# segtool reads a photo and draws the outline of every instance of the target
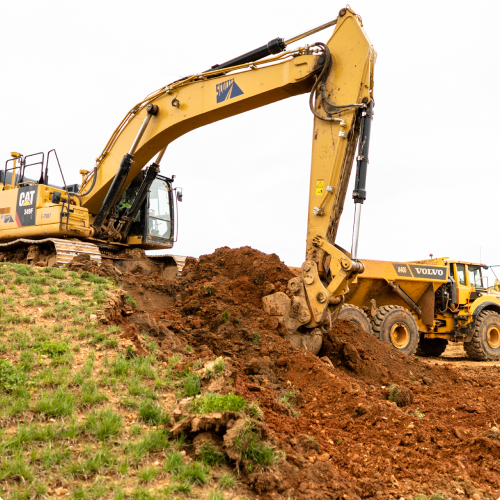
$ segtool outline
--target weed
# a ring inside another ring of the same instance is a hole
[[[398,401],[399,391],[394,385],[391,385],[389,391],[388,400],[397,404],[398,404],[399,400]]]
[[[170,421],[170,417],[167,412],[164,411],[158,403],[150,401],[144,401],[141,405],[139,409],[139,415],[142,420],[147,423],[153,425],[157,425],[167,423]]]
[[[291,400],[295,398],[298,394],[298,391],[294,390],[287,390],[286,392],[285,390],[283,397],[278,399],[278,402],[287,405],[290,407],[292,407],[296,405]]]
[[[420,419],[424,418],[425,416],[425,414],[419,411],[419,410],[418,406],[413,413],[412,411],[410,414]]]
[[[149,482],[156,478],[158,474],[158,470],[152,467],[145,466],[145,467],[139,470],[137,474],[140,482]]]
[[[103,402],[108,399],[106,395],[98,391],[97,384],[93,379],[88,381],[83,381],[82,385],[81,400],[81,406],[93,406]]]
[[[277,461],[278,456],[273,446],[259,440],[258,432],[252,422],[248,422],[246,426],[242,429],[234,439],[233,444],[236,450],[240,452],[242,459],[250,459],[262,466],[271,466]]]
[[[127,294],[125,297],[125,298],[127,301],[134,309],[137,308],[137,304],[136,300],[134,300],[130,294]]]
[[[200,462],[194,461],[181,468],[175,476],[182,483],[186,482],[193,484],[205,484],[208,480],[210,476],[210,471],[208,467],[204,464]]]
[[[2,389],[9,392],[13,390],[24,383],[26,379],[26,375],[19,368],[12,365],[9,361],[0,358],[0,389]]]
[[[211,296],[214,294],[215,290],[215,289],[213,286],[209,285],[207,286],[202,286],[200,289],[201,293],[207,296]]]
[[[342,444],[342,439],[338,439],[337,442],[338,445]]]
[[[259,405],[257,401],[252,401],[252,403],[245,408],[245,412],[251,417],[260,420],[262,420],[264,416],[263,412]]]
[[[107,280],[103,277],[95,275],[86,271],[85,271],[80,274],[80,278],[90,282],[92,283],[101,284],[107,283]]]
[[[220,358],[217,358],[215,364],[214,362],[213,368],[215,373],[221,373],[224,371],[225,367],[225,362],[223,357],[219,357]]]
[[[192,413],[205,414],[216,412],[222,412],[226,411],[239,412],[247,405],[247,401],[242,397],[231,394],[223,395],[216,393],[207,393],[202,396],[194,399],[190,406],[190,410]]]
[[[256,332],[253,333],[252,341],[254,344],[258,344],[258,343],[260,339],[260,335]]]
[[[135,377],[130,380],[128,386],[129,390],[129,394],[133,396],[142,396],[148,399],[157,400],[158,396],[156,392],[150,388],[144,385],[140,377]]]
[[[226,473],[223,473],[219,478],[219,484],[220,488],[225,489],[230,488],[230,489],[234,488],[237,482],[237,480],[230,471]]]
[[[61,268],[45,268],[44,271],[49,273],[50,276],[57,279],[65,279],[66,277],[64,270]]]
[[[35,358],[33,351],[29,350],[23,350],[21,353],[19,364],[19,368],[24,372],[28,372],[32,370],[34,362],[34,358]]]
[[[14,456],[8,458],[2,456],[3,460],[0,466],[0,481],[7,479],[13,479],[26,480],[31,481],[33,478],[33,473],[31,469],[25,460],[20,450],[17,450]]]
[[[194,352],[193,348],[189,345],[186,345],[185,350],[192,353],[193,352]]]
[[[111,373],[117,376],[123,375],[127,375],[130,368],[130,361],[127,359],[123,357],[118,357],[116,358],[115,358],[111,365]]]
[[[58,293],[58,289],[54,286],[50,286],[48,290],[48,291],[50,294],[54,294]]]
[[[224,497],[223,492],[217,489],[213,489],[209,494],[208,500],[224,500]]]
[[[207,441],[199,449],[201,461],[210,466],[218,465],[226,462],[225,455],[218,450],[213,444]]]
[[[178,452],[172,452],[167,455],[164,467],[165,471],[170,473],[174,475],[178,474],[185,466],[182,455]]]
[[[195,396],[199,394],[201,389],[201,380],[198,374],[194,373],[190,373],[183,379],[183,395],[190,397]]]
[[[69,346],[66,342],[62,341],[45,341],[43,344],[36,348],[39,352],[53,358],[54,357],[60,356],[69,351]]]
[[[135,359],[132,363],[133,368],[136,375],[143,378],[154,379],[155,377],[155,372],[153,368],[153,362],[155,362],[154,358],[150,357],[151,356],[146,357],[142,357],[142,356]]]
[[[45,293],[44,289],[40,286],[36,284],[32,284],[34,285],[31,285],[29,290],[31,295],[41,295]]]
[[[229,312],[226,310],[222,312],[221,317],[221,323],[225,323],[229,321],[230,317]]]

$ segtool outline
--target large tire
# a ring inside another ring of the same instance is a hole
[[[341,309],[336,319],[341,319],[347,321],[353,322],[359,327],[367,333],[373,334],[370,321],[368,317],[362,309],[358,307],[351,304],[344,304]]]
[[[448,344],[448,340],[440,338],[425,338],[424,334],[420,334],[420,340],[416,350],[415,355],[426,357],[438,357],[445,351]]]
[[[500,358],[500,315],[493,311],[482,311],[477,316],[475,320],[474,331],[471,341],[463,344],[468,357],[472,359],[485,361],[490,360],[496,360]]]
[[[389,343],[400,352],[409,356],[415,353],[419,340],[419,334],[416,321],[408,310],[399,306],[391,305],[387,306],[378,307],[376,316],[372,320],[372,327],[374,335],[381,340]]]

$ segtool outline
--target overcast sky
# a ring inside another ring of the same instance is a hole
[[[370,0],[350,4],[362,17],[365,29],[378,53],[375,75],[375,114],[372,130],[367,200],[363,207],[359,257],[401,261],[426,258],[429,254],[476,261],[500,265],[500,237],[498,199],[500,168],[495,146],[500,130],[497,110],[499,1],[481,2],[387,2]],[[147,0],[135,1],[5,1],[0,2],[2,51],[0,55],[2,71],[0,154],[4,162],[13,150],[26,154],[56,148],[68,183],[80,182],[79,169],[90,170],[110,135],[127,111],[147,94],[180,77],[200,71],[255,48],[278,36],[285,38],[336,17],[343,3],[263,0],[227,3],[199,1],[179,2]],[[198,256],[222,246],[236,247],[247,245],[277,255],[289,265],[300,265],[304,258],[313,117],[304,94],[191,132],[170,145],[161,166],[163,175],[176,175],[175,184],[183,188],[185,201],[179,206],[179,238],[173,253]],[[337,243],[350,249],[353,218],[352,185],[348,192]],[[328,40],[332,27],[301,43]]]

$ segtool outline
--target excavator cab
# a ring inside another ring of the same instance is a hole
[[[153,245],[157,245],[162,248],[172,248],[174,241],[174,227],[175,222],[174,199],[178,199],[174,194],[175,190],[172,186],[173,179],[158,175],[152,183],[148,194],[141,207],[131,228],[129,235],[129,242],[134,242],[140,239],[143,244],[148,244],[149,249]],[[129,208],[136,195],[140,186],[140,182],[132,182],[128,189],[126,190],[117,206],[119,210],[124,210]]]

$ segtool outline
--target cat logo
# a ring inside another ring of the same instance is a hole
[[[29,190],[31,191],[21,192],[19,198],[19,206],[31,206],[33,203],[35,192],[35,190]]]
[[[23,227],[35,225],[36,221],[37,187],[32,185],[20,187],[18,193],[17,203],[15,217],[15,221],[18,227]]]

